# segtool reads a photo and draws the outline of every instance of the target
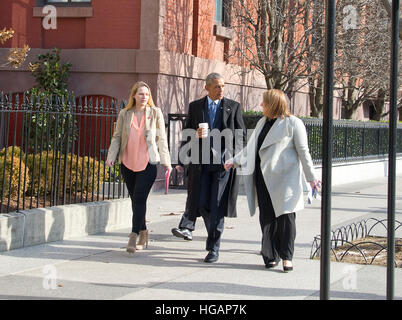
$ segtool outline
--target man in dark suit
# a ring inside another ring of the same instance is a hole
[[[235,150],[240,151],[245,143],[246,131],[243,120],[242,109],[239,103],[224,97],[224,81],[221,75],[214,73],[207,76],[205,88],[209,94],[202,99],[191,102],[189,106],[188,117],[184,129],[191,129],[196,130],[196,142],[199,149],[199,161],[190,161],[188,168],[188,193],[185,212],[178,228],[172,229],[172,233],[187,240],[191,240],[196,218],[202,215],[208,232],[206,245],[207,255],[203,262],[214,262],[218,261],[221,236],[224,228],[224,217],[237,217],[236,204],[238,190],[239,178],[236,174],[236,168],[226,172],[223,165],[225,160],[233,156]],[[212,134],[206,138],[202,137],[203,129],[198,127],[200,123],[208,123]],[[219,136],[223,131],[231,135],[223,134]],[[218,139],[214,133],[218,133]]]

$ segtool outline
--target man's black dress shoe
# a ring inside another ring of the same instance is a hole
[[[208,255],[205,257],[204,262],[208,263],[212,263],[218,261],[219,256],[218,252],[214,251],[210,250],[212,251],[209,251]]]
[[[179,229],[181,228],[173,228],[171,231],[174,236],[185,239],[186,240],[192,240],[192,232],[189,230],[185,228]]]

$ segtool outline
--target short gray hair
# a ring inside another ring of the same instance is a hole
[[[215,79],[223,79],[223,77],[218,73],[210,73],[206,78],[205,83],[206,81],[206,85],[208,85],[212,83]]]

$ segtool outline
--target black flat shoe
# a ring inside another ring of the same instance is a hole
[[[218,252],[213,251],[209,251],[208,255],[205,257],[204,262],[207,263],[213,263],[217,261],[218,261],[219,256]]]
[[[280,263],[278,262],[271,262],[267,264],[264,266],[268,269],[275,267]]]

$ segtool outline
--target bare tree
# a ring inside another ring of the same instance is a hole
[[[286,92],[289,97],[298,89],[298,85],[308,84],[312,116],[321,117],[323,108],[323,89],[324,43],[324,25],[325,19],[324,1],[317,0],[307,1],[283,0],[230,0],[231,23],[237,38],[232,46],[230,61],[259,71],[265,76],[267,88],[277,88]],[[390,21],[383,0],[337,0],[336,46],[335,61],[335,87],[340,94],[345,118],[352,118],[356,110],[366,101],[371,101],[374,108],[373,118],[378,120],[385,115],[384,110],[389,84],[390,50]]]
[[[375,108],[379,109],[383,108],[389,86],[390,50],[390,23],[383,5],[377,0],[338,0],[337,5],[337,30],[335,68],[336,87],[341,93],[341,98],[345,113],[345,118],[350,119],[358,108],[364,101],[372,100]],[[379,115],[383,112],[379,110],[375,114]]]
[[[391,19],[392,14],[392,10],[391,1],[393,0],[380,0],[380,1],[387,13],[389,18]],[[400,27],[399,33],[399,37],[402,41],[402,30]],[[402,20],[400,17],[399,21],[399,25],[402,25]]]
[[[322,117],[324,105],[324,79],[325,43],[324,20],[325,22],[324,13],[324,2],[320,0],[313,0],[310,4],[310,8],[314,25],[314,29],[312,30],[311,43],[307,50],[306,59],[306,63],[308,67],[306,75],[309,89],[309,99],[311,111],[311,115],[314,117]],[[308,29],[308,25],[303,27],[304,29]]]
[[[305,84],[306,76],[312,69],[306,58],[311,49],[311,38],[317,22],[311,10],[311,1],[281,0],[233,0],[228,2],[230,6],[231,25],[235,30],[236,38],[231,48],[230,61],[243,66],[260,71],[264,76],[268,90],[274,88],[283,90],[290,97],[302,79]]]
[[[389,85],[390,50],[390,22],[385,9],[381,0],[337,0],[335,72],[335,82],[344,110],[344,117],[350,119],[363,102],[369,101],[373,108],[373,120],[380,120],[384,115],[385,103],[388,97]],[[310,53],[307,57],[309,63],[316,72],[308,72],[310,99],[310,104],[313,116],[320,116],[323,108],[323,72],[322,67],[324,63],[324,36],[322,27],[317,24],[317,28],[313,33],[313,39]],[[316,5],[313,9],[313,14],[324,18],[320,13],[324,9]]]

